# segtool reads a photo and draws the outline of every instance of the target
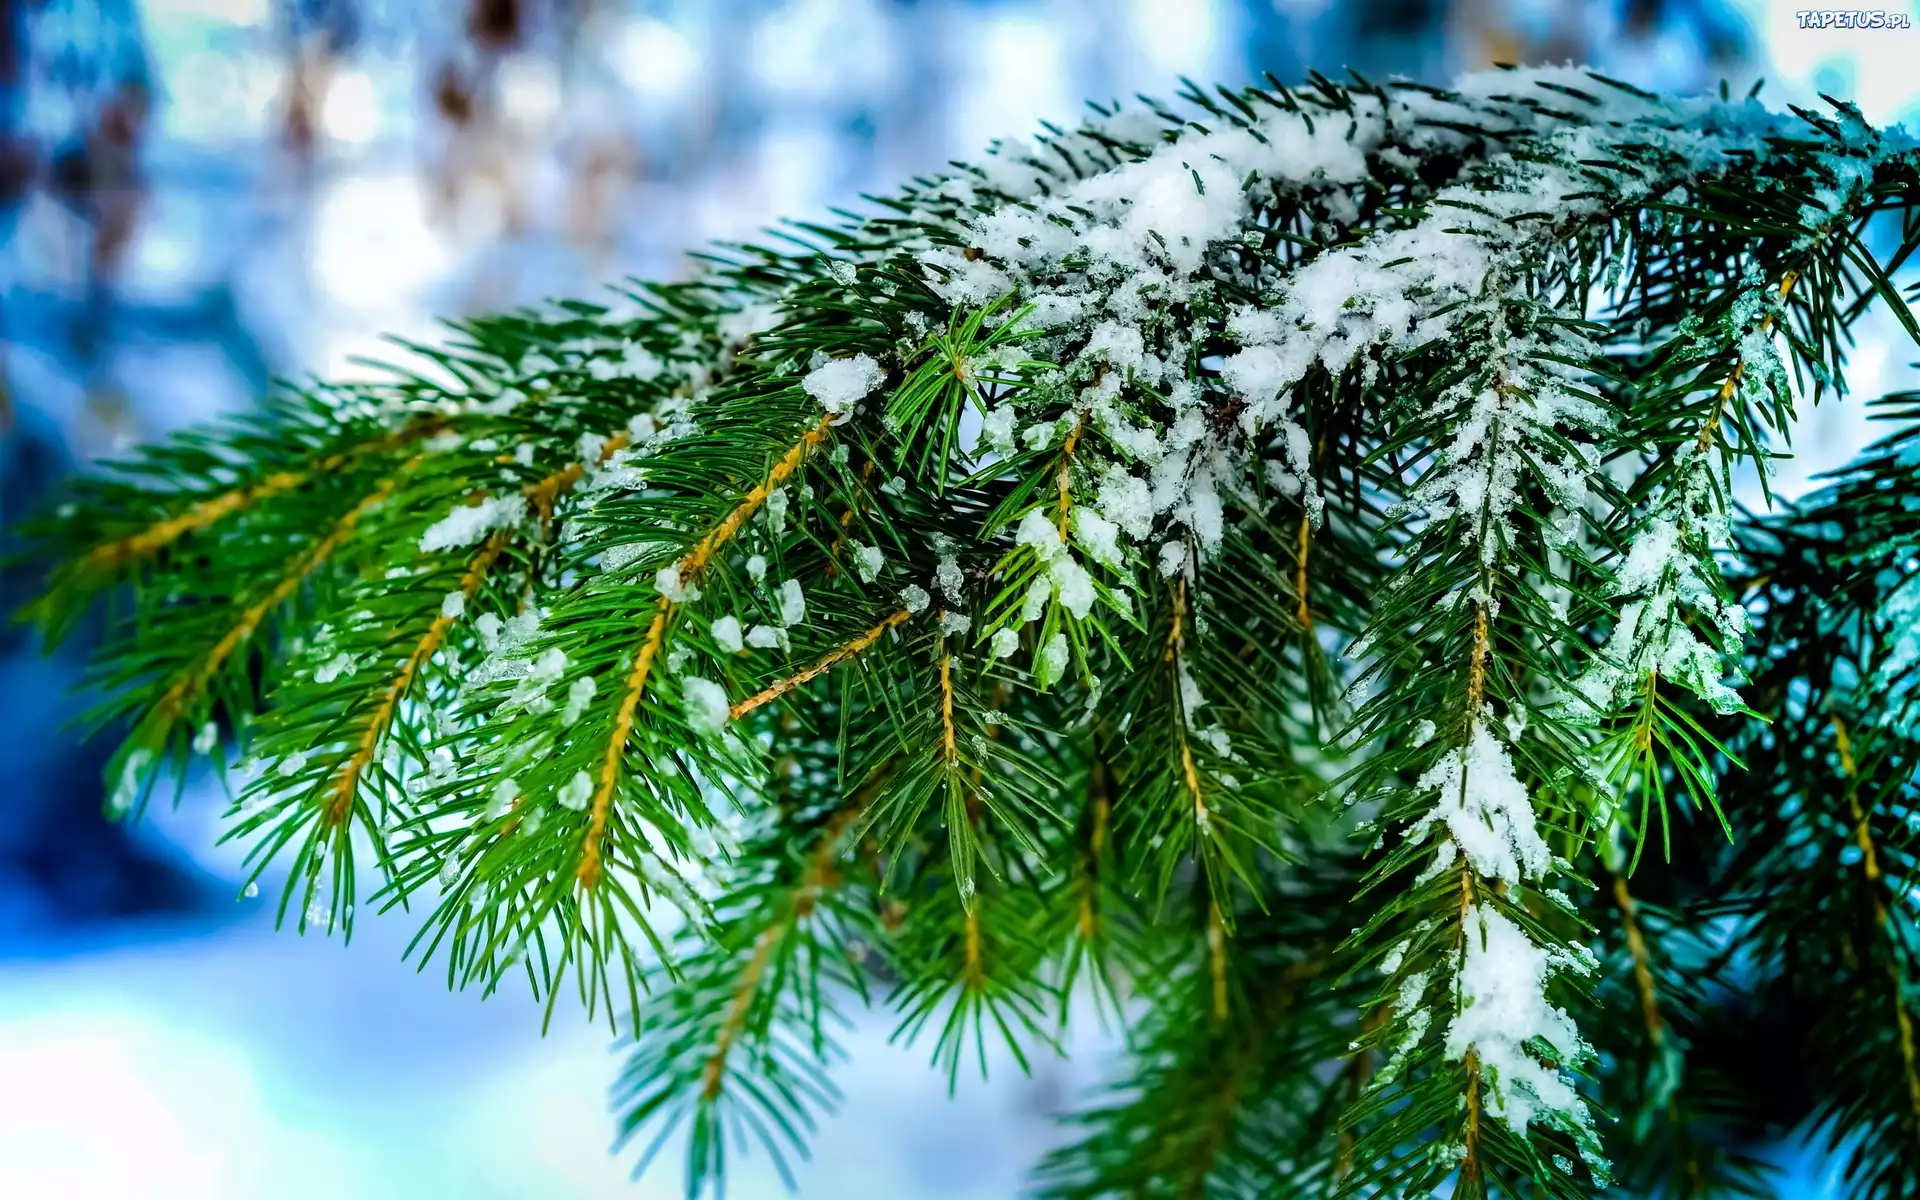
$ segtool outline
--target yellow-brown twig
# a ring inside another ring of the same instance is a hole
[[[345,823],[351,813],[359,781],[416,677],[437,651],[456,618],[443,613],[435,618],[400,668],[372,714],[355,749],[336,776],[326,814],[327,824],[336,828]],[[502,530],[491,535],[469,562],[458,592],[464,602],[472,599],[488,572],[506,548],[509,534]]]
[[[1637,902],[1631,895],[1624,875],[1616,874],[1613,880],[1613,894],[1621,911],[1626,942],[1633,960],[1633,969],[1645,1024],[1651,1041],[1656,1049],[1664,1043],[1664,1022],[1660,1012],[1649,952],[1637,918]]]
[[[1708,418],[1695,441],[1695,453],[1704,453],[1709,449],[1723,419],[1727,405],[1736,393],[1746,367],[1744,359],[1736,358],[1735,364],[1719,390]],[[1784,273],[1779,288],[1779,297],[1783,301],[1790,295],[1799,277],[1798,272],[1790,270]],[[1775,322],[1771,313],[1762,322],[1761,333],[1770,333]]]
[[[1296,580],[1296,591],[1297,601],[1296,616],[1303,631],[1312,632],[1313,621],[1308,594],[1308,570],[1311,541],[1310,534],[1310,522],[1304,512],[1299,523]]]
[[[820,843],[811,855],[800,884],[793,892],[794,914],[803,918],[811,914],[820,894],[837,882],[832,870],[833,855],[842,835],[863,809],[867,800],[877,788],[869,787],[857,792],[852,803],[847,804],[830,820]]]
[[[602,759],[597,785],[590,808],[589,824],[576,877],[583,887],[591,888],[597,884],[602,872],[601,846],[628,739],[631,733],[640,700],[664,640],[665,628],[673,607],[673,603],[663,596],[656,602],[655,611],[631,666],[616,713],[613,731]]]
[[[715,1048],[704,1067],[701,1099],[710,1102],[721,1093],[726,1060],[750,1010],[755,991],[776,946],[786,932],[787,926],[783,921],[767,926],[756,941],[753,954],[735,990],[715,1044]]]
[[[944,761],[950,766],[957,761],[957,740],[954,719],[954,695],[951,678],[950,656],[944,651],[944,643],[938,662],[939,680],[941,695],[942,751]]]
[[[1217,900],[1210,900],[1208,910],[1207,941],[1212,991],[1212,1013],[1216,1022],[1226,1022],[1230,1014],[1230,1003],[1225,925]]]
[[[1867,813],[1859,801],[1857,770],[1847,729],[1838,712],[1830,715],[1843,770],[1849,782],[1847,796],[1851,816],[1855,823],[1855,841],[1862,853],[1861,864],[1872,902],[1876,927],[1884,933],[1891,916],[1882,895],[1882,872],[1869,826]],[[1897,960],[1889,953],[1887,968],[1905,1079],[1909,1095],[1910,1117],[1916,1139],[1920,1139],[1920,1064],[1912,1021],[1907,1011],[1904,998],[1904,985]]]
[[[93,569],[111,568],[155,553],[183,536],[273,496],[296,489],[315,477],[334,473],[359,458],[392,449],[437,431],[443,424],[438,418],[416,422],[407,428],[315,461],[302,470],[276,472],[195,504],[179,514],[159,522],[138,533],[95,546],[83,560]]]
[[[360,778],[371,763],[381,740],[422,669],[431,661],[457,618],[443,614],[436,617],[401,667],[373,713],[355,749],[333,781],[326,819],[333,828],[342,825],[351,813]],[[551,515],[555,502],[585,476],[586,463],[577,461],[522,489],[528,504],[543,520]],[[503,530],[492,534],[472,557],[458,589],[463,601],[470,601],[510,541],[510,532]],[[623,431],[607,439],[597,459],[603,464],[629,442],[629,435]]]
[[[1186,725],[1191,715],[1181,711],[1176,713],[1175,733],[1184,781],[1193,799],[1193,807],[1196,823],[1202,830],[1209,820],[1209,812],[1187,735]],[[1184,624],[1186,612],[1186,587],[1183,579],[1176,584],[1170,633],[1164,658],[1175,669],[1174,687],[1177,695],[1180,689],[1179,658],[1184,646]]]
[[[893,613],[871,628],[827,654],[806,669],[778,681],[747,698],[732,705],[729,714],[731,719],[736,719],[806,684],[846,660],[859,654],[878,641],[885,632],[909,620],[912,615],[910,610],[903,609]]]
[[[1307,986],[1325,969],[1325,955],[1293,963],[1267,977],[1272,986],[1256,999],[1250,1017],[1230,1031],[1235,1037],[1219,1051],[1228,1056],[1225,1072],[1206,1114],[1203,1133],[1188,1160],[1184,1183],[1179,1194],[1183,1200],[1198,1200],[1212,1193],[1208,1183],[1232,1134],[1250,1075],[1257,1067],[1275,1028],[1284,1028],[1284,1017]]]
[[[1478,1156],[1481,1115],[1479,1064],[1476,1047],[1468,1047],[1463,1062],[1467,1077],[1467,1086],[1463,1143],[1464,1155],[1462,1161],[1460,1178],[1463,1186],[1479,1180],[1482,1169]],[[1465,952],[1464,942],[1469,935],[1467,924],[1475,899],[1473,868],[1463,864],[1460,876],[1459,924],[1458,937],[1461,954]]]
[[[1480,714],[1484,701],[1487,663],[1490,647],[1490,635],[1487,608],[1485,601],[1474,600],[1473,640],[1469,665],[1466,705],[1469,719],[1476,719]]]
[[[602,844],[627,745],[644,690],[664,640],[667,623],[676,605],[663,594],[656,604],[655,612],[633,660],[618,707],[612,732],[602,758],[598,782],[591,801],[588,827],[576,876],[583,888],[597,885],[603,870]],[[683,586],[696,580],[717,553],[766,500],[828,436],[835,416],[827,414],[781,457],[760,482],[676,564]]]
[[[701,1099],[707,1103],[717,1098],[723,1088],[725,1064],[751,1010],[753,996],[779,942],[784,938],[791,923],[810,916],[821,892],[834,885],[831,866],[833,854],[843,833],[864,805],[864,793],[833,815],[798,882],[789,893],[791,921],[784,917],[763,931],[756,941],[753,955],[743,970],[702,1075]]]
[[[1099,925],[1095,902],[1095,880],[1089,877],[1085,882],[1080,904],[1077,922],[1077,929],[1082,940],[1088,943],[1094,942],[1098,935]]]
[[[1064,443],[1057,472],[1057,523],[1059,535],[1063,541],[1067,538],[1071,503],[1071,484],[1070,479],[1072,458],[1085,425],[1086,418],[1083,413],[1077,420]]]
[[[1177,581],[1173,601],[1171,628],[1163,655],[1163,661],[1173,663],[1183,643],[1184,622],[1186,611],[1186,586],[1184,578]]]
[[[1097,859],[1104,851],[1109,832],[1111,805],[1104,783],[1105,769],[1103,763],[1095,763],[1099,767],[1103,782],[1093,795],[1093,820],[1089,844],[1091,854]]]
[[[522,490],[529,504],[542,519],[549,517],[558,498],[568,492],[583,479],[588,465],[583,459],[572,463],[527,486]],[[630,445],[631,435],[624,429],[606,438],[597,456],[598,464],[605,464],[615,454]]]
[[[1469,1047],[1464,1056],[1463,1065],[1467,1075],[1463,1143],[1464,1154],[1461,1161],[1460,1180],[1463,1187],[1477,1183],[1483,1170],[1478,1156],[1481,1119],[1481,1107],[1479,1062],[1476,1048]]]
[[[772,492],[784,484],[810,453],[828,437],[835,417],[828,413],[777,461],[765,479],[748,493],[737,506],[680,561],[681,577],[690,579],[705,569],[713,555],[733,537],[743,523],[758,510]]]
[[[825,569],[830,578],[838,573],[840,557],[845,548],[852,525],[858,515],[861,501],[865,494],[865,484],[869,481],[877,466],[876,461],[869,457],[863,463],[857,475],[857,482],[853,497],[839,519],[839,530],[829,549],[829,560]]]
[[[1089,767],[1089,797],[1090,817],[1087,850],[1083,873],[1078,925],[1081,937],[1090,944],[1097,939],[1099,928],[1098,898],[1103,856],[1109,834],[1111,803],[1109,798],[1107,768],[1104,760],[1096,757]]]
[[[1184,730],[1179,730],[1178,735],[1181,764],[1185,781],[1193,799],[1193,806],[1196,824],[1204,828],[1210,819],[1210,815],[1201,786],[1195,762]]]
[[[1372,1074],[1372,1049],[1362,1047],[1351,1056],[1343,1072],[1347,1085],[1348,1104],[1357,1103]],[[1335,1179],[1343,1179],[1352,1171],[1356,1141],[1352,1127],[1343,1127],[1338,1137],[1335,1170]],[[1362,1021],[1363,1034],[1372,1035],[1391,1018],[1393,1003],[1389,1001],[1377,1005]]]
[[[284,471],[272,473],[256,481],[195,504],[182,513],[159,522],[136,534],[97,546],[88,555],[89,564],[98,567],[115,565],[151,554],[190,532],[214,523],[224,516],[277,494],[297,488],[313,476],[308,471]],[[344,462],[344,455],[320,463],[320,470],[335,469]]]
[[[1644,754],[1652,749],[1655,727],[1654,718],[1656,714],[1655,703],[1657,696],[1659,672],[1657,668],[1647,671],[1643,687],[1642,708],[1643,719],[1637,720],[1634,732],[1634,746],[1637,751]]]
[[[155,709],[161,721],[168,724],[180,716],[191,699],[206,685],[273,609],[290,597],[300,586],[349,536],[365,514],[389,497],[402,477],[421,461],[417,456],[384,480],[338,519],[329,533],[293,561],[291,567],[268,593],[242,610],[240,617],[197,667],[182,674],[166,692]]]

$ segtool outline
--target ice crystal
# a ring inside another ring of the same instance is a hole
[[[557,794],[556,800],[562,807],[576,811],[584,811],[593,793],[593,781],[586,771],[578,769]]]
[[[682,681],[682,693],[685,701],[688,723],[698,733],[709,735],[716,734],[724,728],[730,716],[730,708],[725,689],[718,682],[698,677],[690,677]]]

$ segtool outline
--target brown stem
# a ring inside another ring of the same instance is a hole
[[[963,976],[966,988],[971,991],[977,991],[984,981],[981,929],[978,906],[967,908],[965,915],[964,936],[965,967]]]
[[[419,673],[434,656],[457,617],[438,615],[402,666],[368,722],[356,748],[334,780],[326,816],[327,824],[338,829],[351,813],[359,781]],[[556,501],[584,477],[585,463],[576,462],[551,474],[522,490],[529,505],[543,522],[550,517]],[[458,589],[463,601],[471,600],[509,542],[510,532],[503,530],[492,534],[471,559]],[[628,443],[629,435],[622,431],[607,439],[598,457],[603,464]]]
[[[402,665],[368,721],[355,750],[335,777],[325,822],[334,829],[343,825],[351,814],[360,779],[419,672],[431,660],[456,618],[444,614],[437,616]],[[504,550],[510,536],[503,530],[492,535],[471,560],[458,589],[463,601],[473,598],[485,576]]]
[[[718,1097],[723,1087],[725,1063],[744,1026],[751,1009],[753,996],[776,948],[792,924],[811,915],[820,893],[838,882],[832,876],[831,860],[842,834],[861,809],[863,800],[858,798],[831,818],[798,883],[789,893],[789,916],[767,927],[756,940],[753,954],[744,968],[715,1041],[715,1047],[704,1068],[701,1099],[709,1103]]]
[[[1467,1084],[1463,1141],[1464,1154],[1461,1165],[1460,1179],[1462,1188],[1478,1182],[1482,1173],[1482,1167],[1478,1154],[1481,1126],[1481,1101],[1477,1049],[1469,1047],[1464,1057],[1463,1064],[1467,1074]]]
[[[951,678],[950,657],[944,650],[944,638],[938,662],[939,681],[941,697],[942,747],[943,760],[950,767],[957,759],[957,739],[954,718],[954,695]]]
[[[846,544],[851,526],[858,514],[861,498],[865,495],[864,487],[856,487],[854,497],[839,518],[839,530],[829,550],[829,561],[825,567],[829,577],[836,575],[839,569],[839,560]],[[869,457],[863,464],[858,474],[859,485],[865,485],[878,465]]]
[[[715,1044],[715,1048],[704,1069],[701,1099],[710,1103],[721,1093],[726,1060],[745,1023],[756,989],[777,944],[786,933],[787,927],[784,921],[767,926],[756,941],[753,954],[736,987]]]
[[[1624,875],[1616,874],[1613,879],[1613,894],[1622,914],[1625,939],[1633,959],[1633,969],[1645,1024],[1652,1043],[1657,1050],[1664,1042],[1665,1030],[1663,1018],[1660,1012],[1649,952],[1637,918],[1637,902],[1630,893]]]
[[[1094,943],[1099,933],[1099,892],[1104,853],[1110,829],[1111,806],[1107,768],[1104,758],[1096,755],[1089,765],[1087,794],[1088,836],[1081,871],[1078,929],[1083,942]]]
[[[274,608],[285,601],[351,534],[365,514],[385,500],[395,490],[401,477],[422,461],[418,455],[380,483],[337,520],[334,526],[321,540],[294,559],[277,584],[267,594],[243,610],[239,618],[197,667],[182,674],[163,696],[155,711],[163,724],[170,724],[182,714],[187,703],[204,687]]]
[[[1225,925],[1217,900],[1209,900],[1207,938],[1212,991],[1212,1013],[1216,1022],[1225,1023],[1230,1015],[1230,1003]]]
[[[1482,1168],[1478,1155],[1482,1111],[1477,1049],[1469,1046],[1462,1062],[1467,1074],[1467,1090],[1465,1100],[1465,1120],[1462,1145],[1464,1150],[1460,1178],[1463,1187],[1480,1179]],[[1460,954],[1465,955],[1464,941],[1468,935],[1467,924],[1475,898],[1473,869],[1463,866],[1460,877],[1459,928]]]
[[[88,553],[85,562],[94,569],[111,568],[155,553],[188,533],[209,526],[224,517],[282,493],[296,489],[315,477],[336,473],[361,458],[391,450],[438,431],[445,423],[437,417],[415,422],[408,427],[341,452],[315,460],[301,470],[276,472],[195,504],[184,511],[132,535],[96,546]]]
[[[524,488],[524,495],[535,512],[543,521],[549,517],[558,498],[568,492],[583,479],[588,465],[583,461],[577,461]],[[631,442],[630,434],[624,430],[615,433],[605,440],[597,457],[599,465],[605,463]]]
[[[667,623],[676,605],[663,594],[656,603],[655,612],[633,660],[616,714],[613,731],[602,757],[598,784],[591,801],[589,824],[576,877],[582,886],[590,889],[598,883],[603,871],[602,842],[636,713],[656,659],[664,642]],[[777,461],[763,480],[676,564],[683,585],[695,581],[716,554],[767,499],[828,436],[835,416],[827,414]]]
[[[1096,777],[1092,800],[1093,806],[1093,823],[1089,841],[1090,853],[1096,860],[1103,854],[1109,833],[1111,805],[1107,790],[1105,763],[1097,760],[1094,765]]]
[[[1475,600],[1474,605],[1473,641],[1469,666],[1466,702],[1469,719],[1474,719],[1480,714],[1484,701],[1487,663],[1490,649],[1490,638],[1487,606],[1484,600]]]
[[[1643,689],[1643,711],[1648,714],[1647,719],[1636,727],[1634,737],[1635,749],[1644,755],[1651,750],[1654,732],[1654,719],[1659,673],[1656,669],[1648,671]]]
[[[769,495],[786,481],[812,451],[825,441],[835,418],[833,414],[827,414],[777,461],[765,479],[751,490],[742,500],[680,563],[682,578],[688,579],[703,571],[713,556],[763,504]]]
[[[1184,577],[1176,583],[1173,603],[1171,628],[1163,655],[1163,661],[1173,663],[1183,642],[1183,630],[1186,611],[1186,583]]]
[[[735,719],[764,705],[824,674],[840,663],[859,654],[879,640],[883,633],[911,619],[911,610],[902,609],[890,615],[874,626],[843,645],[831,651],[806,669],[775,682],[754,695],[732,705],[729,718]]]
[[[1709,449],[1724,417],[1727,406],[1737,392],[1738,386],[1743,377],[1746,365],[1743,359],[1736,357],[1735,364],[1717,394],[1708,419],[1696,439],[1695,452],[1702,455]],[[1790,270],[1784,273],[1779,288],[1779,297],[1783,301],[1790,295],[1799,277],[1798,272]],[[1761,330],[1763,334],[1771,332],[1775,320],[1771,314],[1762,321]]]
[[[1855,823],[1855,840],[1862,853],[1861,862],[1873,908],[1876,927],[1885,934],[1891,915],[1882,895],[1882,872],[1868,823],[1868,814],[1859,802],[1857,766],[1853,757],[1847,728],[1837,712],[1829,715],[1844,773],[1849,781],[1847,796],[1851,815]],[[1910,1119],[1916,1138],[1920,1140],[1920,1071],[1913,1024],[1905,1006],[1903,981],[1897,960],[1890,950],[1887,959],[1887,970],[1910,1107]]]
[[[1308,571],[1311,542],[1309,518],[1303,513],[1299,524],[1296,580],[1295,578],[1297,602],[1296,616],[1303,631],[1311,632],[1314,623],[1309,603],[1308,582]]]
[[[1177,733],[1184,779],[1193,799],[1194,820],[1203,831],[1210,820],[1210,813],[1204,797],[1190,745],[1183,730]]]
[[[598,783],[590,807],[589,823],[576,876],[583,887],[591,888],[598,883],[602,872],[601,845],[627,742],[631,734],[639,703],[664,640],[665,627],[673,608],[673,603],[663,596],[656,602],[655,611],[629,672],[616,713],[613,731],[602,758]]]
[[[1372,1050],[1364,1047],[1351,1056],[1345,1071],[1349,1107],[1357,1102],[1367,1086],[1372,1070]],[[1342,1180],[1352,1171],[1355,1146],[1355,1137],[1351,1127],[1342,1127],[1338,1138],[1335,1177]],[[1362,1023],[1363,1034],[1370,1036],[1390,1019],[1393,1008],[1391,1001],[1380,1004],[1369,1013]]]
[[[1063,542],[1067,538],[1071,503],[1070,472],[1072,457],[1085,425],[1086,417],[1083,413],[1077,420],[1064,443],[1057,472],[1058,510],[1057,522],[1059,534]]]
[[[1256,1071],[1271,1031],[1278,1028],[1300,994],[1324,969],[1327,962],[1323,953],[1312,958],[1295,962],[1273,975],[1272,987],[1261,995],[1249,1020],[1228,1030],[1245,1035],[1238,1043],[1221,1048],[1232,1059],[1207,1114],[1206,1129],[1188,1165],[1185,1183],[1180,1193],[1185,1200],[1200,1200],[1209,1194],[1207,1184],[1230,1135],[1250,1075]]]
[[[1184,781],[1193,799],[1193,807],[1196,824],[1204,831],[1209,819],[1209,813],[1186,731],[1187,714],[1182,710],[1176,714],[1175,734]],[[1177,696],[1180,686],[1179,675],[1180,657],[1184,648],[1184,630],[1186,610],[1186,584],[1184,578],[1176,584],[1173,606],[1171,628],[1163,660],[1174,667],[1173,687]]]

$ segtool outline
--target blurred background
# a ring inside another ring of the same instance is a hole
[[[1582,61],[1649,89],[1691,91],[1764,77],[1773,104],[1846,96],[1878,123],[1920,116],[1920,31],[1801,31],[1787,0],[534,0],[0,0],[0,524],[47,496],[64,473],[181,425],[250,404],[272,378],[362,374],[362,356],[394,357],[381,335],[433,338],[435,318],[600,291],[625,276],[683,276],[687,249],[843,204],[1049,120],[1072,123],[1083,99],[1172,94],[1181,75],[1229,84],[1343,69],[1436,81],[1496,61]],[[218,847],[212,783],[133,828],[101,819],[100,746],[78,746],[65,731],[84,647],[51,659],[11,626],[0,630],[0,1197],[668,1197],[680,1194],[674,1150],[637,1186],[609,1149],[610,1035],[564,1018],[544,1040],[524,998],[453,995],[401,962],[404,921],[363,921],[354,946],[272,932],[268,900],[238,897],[237,852]],[[920,1052],[890,1047],[878,1020],[854,1031],[843,1112],[824,1129],[800,1180],[808,1197],[1005,1200],[1055,1134],[1049,1116],[1099,1079],[1105,1041],[1088,1029],[1072,1062],[963,1082],[953,1103]],[[1790,497],[1868,440],[1858,408],[1826,406],[1805,418],[1777,489]],[[1913,356],[1884,321],[1865,328],[1854,362],[1857,395],[1914,385]],[[736,1200],[784,1195],[765,1159],[745,1159],[730,1182]],[[1819,1165],[1785,1146],[1806,1197],[1834,1194]],[[0,574],[0,612],[18,603],[29,580]]]

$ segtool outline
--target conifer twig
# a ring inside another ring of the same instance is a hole
[[[1859,780],[1846,725],[1836,711],[1829,714],[1837,749],[1848,785],[1846,794],[1850,813],[1855,823],[1855,841],[1861,853],[1861,867],[1872,903],[1876,929],[1884,936],[1888,934],[1889,911],[1881,893],[1879,856],[1869,828],[1868,815],[1859,801]],[[1905,984],[1894,956],[1898,950],[1889,936],[1887,973],[1890,981],[1890,996],[1895,1016],[1903,1073],[1907,1088],[1910,1119],[1916,1140],[1920,1143],[1920,1075],[1913,1024],[1905,1002]]]
[[[1661,1016],[1648,948],[1637,918],[1638,904],[1629,891],[1624,874],[1614,873],[1612,888],[1613,895],[1620,911],[1625,938],[1632,959],[1634,977],[1641,1004],[1643,1018],[1650,1039],[1656,1049],[1665,1041],[1665,1024]]]
[[[840,663],[856,656],[879,640],[887,631],[911,619],[912,610],[902,609],[896,611],[857,637],[827,653],[806,669],[777,681],[749,697],[733,704],[729,709],[731,719],[736,719],[774,700],[824,674]]]
[[[216,675],[237,648],[247,641],[270,612],[288,599],[329,556],[346,541],[365,514],[386,500],[397,487],[400,479],[420,463],[418,456],[382,480],[376,487],[347,510],[318,542],[293,559],[274,586],[259,599],[245,607],[230,628],[201,661],[199,665],[175,680],[154,709],[163,726],[171,726],[194,696]]]
[[[437,614],[406,659],[364,726],[359,742],[334,779],[326,819],[333,828],[343,825],[351,814],[360,779],[422,669],[432,660],[458,616],[443,611]],[[457,589],[463,605],[472,600],[509,543],[510,531],[502,530],[490,535],[470,560]],[[542,518],[551,513],[553,503],[584,478],[586,463],[574,462],[523,489],[529,505]],[[603,464],[628,443],[629,435],[624,430],[607,439],[597,458]]]
[[[195,503],[181,513],[164,519],[139,532],[94,547],[83,560],[90,568],[109,569],[152,555],[186,535],[275,496],[295,490],[315,478],[335,473],[364,457],[377,455],[429,436],[443,427],[438,417],[411,421],[406,427],[312,462],[303,469],[277,471]]]
[[[368,720],[354,750],[335,777],[326,816],[327,823],[336,828],[345,824],[352,811],[360,780],[419,673],[433,657],[457,618],[444,612],[437,615],[405,660]],[[492,534],[470,560],[456,593],[465,601],[470,601],[480,587],[486,575],[508,545],[508,534],[503,531]]]
[[[667,625],[676,604],[664,593],[659,599],[626,679],[589,807],[590,817],[576,875],[581,885],[589,890],[598,883],[603,869],[601,848],[612,800],[620,778],[621,765],[641,699],[665,639]],[[819,421],[774,464],[773,468],[676,565],[682,587],[694,584],[717,552],[827,437],[836,417],[830,413]]]

